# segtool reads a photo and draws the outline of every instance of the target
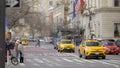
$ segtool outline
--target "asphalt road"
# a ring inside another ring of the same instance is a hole
[[[53,49],[53,45],[44,43],[41,43],[41,47],[37,47],[33,46],[35,45],[35,43],[31,43],[31,45],[25,46],[24,47],[24,55],[25,59],[24,63],[19,63],[19,64],[15,66],[10,63],[8,64],[6,64],[6,68],[120,68],[120,55],[107,55],[106,59],[102,60],[104,59],[86,59],[88,60],[81,58],[79,58],[77,53],[77,49],[76,47],[76,52],[74,53],[60,53]]]

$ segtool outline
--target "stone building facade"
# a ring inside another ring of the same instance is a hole
[[[83,17],[83,21],[85,24],[86,25],[87,25],[85,29],[86,29],[85,34],[85,36],[87,39],[90,33],[93,33],[97,36],[95,37],[108,38],[112,38],[119,37],[120,35],[120,0],[85,0],[87,5],[85,12],[85,14],[87,14],[87,11],[90,10],[92,14],[85,15]],[[90,15],[91,15],[91,21],[90,19]]]

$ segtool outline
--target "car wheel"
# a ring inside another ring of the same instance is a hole
[[[98,59],[100,57],[96,56],[95,59]]]
[[[116,55],[119,55],[119,53],[116,53]]]
[[[59,48],[58,51],[59,52],[60,52]]]
[[[62,53],[62,50],[60,50],[60,53]]]
[[[73,53],[75,53],[75,50],[72,50]]]
[[[58,48],[59,47],[56,47],[56,51]]]
[[[83,57],[84,59],[88,59],[88,58],[85,53],[84,51]]]
[[[79,58],[82,58],[82,53],[81,55],[78,49]]]
[[[53,48],[56,49],[56,47]]]
[[[103,56],[102,59],[105,59],[106,57],[107,56]]]

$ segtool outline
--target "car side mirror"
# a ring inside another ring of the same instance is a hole
[[[105,45],[103,44],[100,45],[103,47],[105,47]]]
[[[81,45],[84,47],[85,47],[85,45]]]

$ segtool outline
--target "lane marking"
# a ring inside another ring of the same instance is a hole
[[[61,58],[64,60],[70,62],[74,62],[65,58]]]
[[[104,64],[116,67],[116,68],[120,68],[118,67],[120,66],[112,63],[113,64],[110,63],[106,63],[108,62],[98,60],[94,60],[94,61]]]

